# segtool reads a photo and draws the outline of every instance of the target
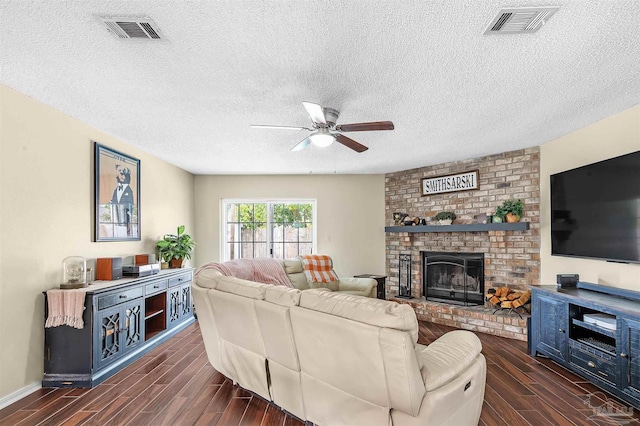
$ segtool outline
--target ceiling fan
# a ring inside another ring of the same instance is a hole
[[[312,121],[312,128],[293,126],[265,125],[250,125],[254,128],[263,128],[297,130],[306,130],[312,132],[309,136],[291,148],[292,151],[298,151],[303,149],[311,143],[319,147],[325,147],[330,145],[335,141],[359,153],[367,150],[369,148],[340,133],[342,132],[369,131],[386,130],[393,130],[395,125],[390,121],[384,121],[335,125],[339,115],[339,111],[331,108],[323,107],[317,104],[309,102],[302,102]]]

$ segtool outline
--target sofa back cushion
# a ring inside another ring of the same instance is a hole
[[[414,311],[408,306],[391,302],[317,290],[310,290],[302,293],[299,307],[291,307],[292,324],[302,373],[304,403],[317,422],[333,422],[328,413],[322,413],[322,404],[307,400],[307,395],[320,395],[332,392],[342,395],[346,402],[368,412],[382,422],[390,407],[417,414],[425,392],[425,388],[416,354],[417,322]]]
[[[217,280],[217,285],[216,289],[223,292],[234,294],[252,299],[263,300],[265,296],[266,290],[270,287],[267,285],[258,283],[251,281],[233,277],[220,276]]]
[[[287,288],[282,286],[273,286],[266,289],[265,292],[264,300],[277,305],[289,307],[298,305],[300,300],[301,292],[300,290],[291,288]]]
[[[382,423],[388,421],[389,407],[417,415],[425,392],[425,388],[416,354],[417,322],[414,311],[408,306],[399,305],[389,301],[377,301],[366,298],[317,290],[310,290],[302,293],[299,307],[291,307],[291,321],[300,363],[305,408],[312,417],[308,418],[315,423],[334,423],[338,421],[322,402],[312,400],[322,395],[341,395],[339,400],[331,401],[337,406],[350,406],[367,413],[371,422]]]
[[[298,259],[285,259],[280,261],[282,264],[286,274],[294,287],[300,290],[306,290],[310,288],[309,284],[305,275],[303,271],[302,262]]]
[[[300,306],[309,309],[376,326],[390,328],[409,333],[413,344],[417,343],[418,333],[418,325],[415,311],[408,305],[377,299],[360,297],[338,292],[309,291],[301,293]]]
[[[205,288],[214,289],[217,287],[217,279],[223,276],[220,271],[213,269],[198,269],[194,275],[195,282],[201,287]]]

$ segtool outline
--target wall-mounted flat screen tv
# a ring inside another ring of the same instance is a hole
[[[640,151],[551,175],[551,227],[552,255],[590,258],[629,263],[640,263]]]

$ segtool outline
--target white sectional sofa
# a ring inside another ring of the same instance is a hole
[[[320,289],[299,290],[282,286],[273,286],[221,275],[217,270],[202,270],[192,284],[192,293],[208,357],[212,366],[233,381],[303,420],[319,425],[474,425],[478,423],[484,396],[486,365],[479,339],[469,331],[454,331],[446,334],[428,346],[417,344],[417,321],[414,311],[406,305]]]

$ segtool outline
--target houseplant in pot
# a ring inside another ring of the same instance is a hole
[[[494,217],[499,217],[503,221],[511,223],[518,222],[522,216],[524,207],[523,202],[519,199],[515,200],[511,199],[509,200],[505,200],[496,210]]]
[[[171,268],[178,268],[182,267],[183,260],[187,259],[191,259],[191,252],[196,244],[196,243],[189,234],[184,233],[185,225],[177,226],[177,234],[165,234],[162,240],[157,241],[156,246],[163,261],[168,262]]]
[[[441,225],[451,225],[451,224],[456,218],[457,217],[455,213],[451,212],[439,212],[434,216],[434,220],[439,221],[437,222]]]

